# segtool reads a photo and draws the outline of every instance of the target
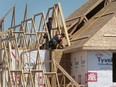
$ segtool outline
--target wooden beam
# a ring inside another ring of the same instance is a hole
[[[10,33],[12,31],[10,30],[5,30],[7,31],[0,32],[0,36],[2,36],[4,34]]]
[[[75,84],[76,87],[80,87],[78,83],[65,71],[55,60],[56,66],[57,67],[63,72],[63,73],[71,82],[71,83]]]
[[[36,33],[24,33],[27,35],[36,35]]]
[[[75,25],[79,23],[82,18],[80,18],[78,19],[70,25],[67,29],[68,30],[69,30]]]
[[[15,5],[10,9],[9,9],[7,13],[4,15],[0,21],[0,23],[5,19],[8,14],[12,11]]]
[[[56,75],[56,72],[44,72],[44,75]]]
[[[12,33],[24,33],[24,31],[15,31]]]
[[[65,33],[68,45],[70,46],[71,45],[70,40],[68,34],[68,33],[64,19],[63,13],[61,8],[61,4],[59,2],[58,5],[60,13],[62,20],[62,21],[64,28]]]
[[[79,16],[69,19],[65,20],[65,22],[67,22],[75,20],[80,18],[84,16]]]
[[[85,12],[84,15],[86,15],[91,11],[103,1],[105,0],[98,0],[98,1]]]
[[[43,15],[43,12],[35,14],[34,15],[35,17],[41,15]]]
[[[84,19],[85,21],[83,22],[87,22],[88,20],[89,19],[85,16],[84,15]]]
[[[28,16],[28,4],[26,4],[24,16],[24,19],[22,20],[26,20]]]
[[[70,86],[72,83],[71,82],[65,87],[70,87]]]
[[[14,40],[15,38],[13,35],[12,37],[8,37],[1,40],[3,43],[3,41]]]
[[[46,13],[46,18],[44,19],[48,20],[50,10],[53,10],[54,8],[55,7],[51,7],[50,9],[49,7],[47,14]]]
[[[23,20],[22,23],[29,21],[32,21],[32,18],[28,18],[30,19]]]
[[[84,18],[80,18],[80,19],[76,24],[72,31],[71,31],[70,35],[72,35],[77,28],[78,25],[82,22]],[[71,24],[71,26],[70,29],[72,26]]]
[[[40,72],[40,73],[44,71],[42,70],[32,70],[30,71],[35,73],[36,72]]]
[[[21,74],[22,70],[10,70],[11,74],[13,72],[20,72]]]
[[[86,31],[97,21],[102,17],[102,15],[106,14],[109,10],[109,8],[106,10],[96,19],[89,25],[81,32],[72,40],[75,40]]]
[[[71,40],[71,42],[72,42],[84,39],[91,37],[89,36],[84,36],[79,38],[78,38],[74,40]]]
[[[116,34],[105,34],[102,36],[107,37],[116,37]]]
[[[21,24],[17,25],[16,25],[9,28],[10,29],[16,28],[21,26]]]
[[[11,23],[11,27],[14,26],[15,26],[16,22],[16,6],[14,6],[13,9],[13,11]]]
[[[109,15],[114,14],[114,12],[109,12],[101,16],[102,17]],[[93,19],[99,18],[99,16],[97,16]]]
[[[108,2],[112,2],[112,0],[108,0]]]

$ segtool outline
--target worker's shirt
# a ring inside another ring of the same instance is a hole
[[[54,41],[55,39],[58,44],[61,42],[61,39],[58,39],[58,36],[56,35],[53,37]]]
[[[49,22],[47,22],[47,26],[50,37],[51,35],[52,26],[53,25],[49,24]]]
[[[52,49],[56,49],[58,44],[61,44],[59,43],[63,40],[57,38],[59,37],[56,35],[49,41],[49,47]]]

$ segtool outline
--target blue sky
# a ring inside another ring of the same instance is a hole
[[[0,20],[8,10],[15,4],[16,4],[16,24],[21,24],[19,23],[23,20],[24,14],[26,3],[28,4],[28,18],[30,18],[36,13],[42,12],[46,13],[49,7],[51,7],[55,4],[59,2],[61,3],[63,12],[65,18],[67,17],[78,8],[88,1],[89,0],[0,0]],[[12,13],[10,13],[7,17],[5,23],[6,21],[5,28],[6,28],[10,25],[11,19],[11,17]]]

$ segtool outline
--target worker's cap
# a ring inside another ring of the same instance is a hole
[[[53,18],[51,17],[49,17],[48,20],[53,20]]]

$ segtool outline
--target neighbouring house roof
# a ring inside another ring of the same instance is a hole
[[[77,31],[71,36],[71,46],[67,47],[66,46],[65,52],[69,52],[81,49],[86,50],[116,50],[116,35],[115,37],[116,33],[116,1],[114,1],[105,6],[97,13],[91,18]],[[83,6],[70,15],[66,20],[70,19],[77,16],[82,15],[86,13],[87,9],[91,8],[91,5],[92,7],[94,3],[98,3],[96,2],[100,0],[91,0],[88,2]],[[104,35],[105,33],[106,35],[106,36]],[[104,16],[101,16],[102,15]]]

